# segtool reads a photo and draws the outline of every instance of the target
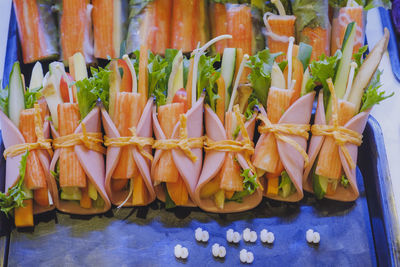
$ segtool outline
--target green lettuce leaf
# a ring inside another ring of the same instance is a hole
[[[176,206],[176,205],[170,196],[165,183],[162,183],[165,193],[165,208],[168,209],[175,208]]]
[[[358,71],[362,64],[363,60],[363,56],[366,51],[367,51],[368,47],[368,45],[366,45],[364,46],[359,48],[358,52],[353,55],[353,57],[356,64],[357,62],[357,68],[355,69],[354,78],[358,72]]]
[[[148,78],[149,88],[149,97],[154,96],[157,107],[166,104],[166,100],[168,87],[168,77],[169,79],[168,67],[170,63],[164,58],[159,55],[155,55],[149,52],[149,61],[148,68],[149,74]]]
[[[199,61],[198,67],[197,86],[197,98],[199,98],[204,89],[206,91],[205,102],[207,104],[215,111],[216,109],[216,101],[219,97],[216,82],[219,78],[221,74],[214,68],[214,64],[220,61],[220,55],[218,54],[214,56],[201,55]]]
[[[349,182],[348,178],[344,175],[342,175],[340,182],[343,187],[346,188],[349,186]]]
[[[387,9],[390,9],[391,7],[391,1],[389,0],[355,0],[355,2],[359,5],[363,6],[366,11],[376,7],[383,7]],[[329,5],[334,8],[346,7],[347,5],[348,0],[329,0]]]
[[[382,85],[380,81],[380,79],[382,72],[378,70],[377,71],[374,76],[368,87],[364,93],[362,97],[362,105],[360,111],[361,112],[362,112],[378,104],[382,101],[393,96],[394,92],[393,93],[389,95],[385,95],[385,91],[379,91],[379,90]]]
[[[259,105],[260,104],[259,101],[254,93],[253,91],[249,98],[248,103],[248,104],[244,113],[244,115],[246,119],[246,121],[250,119],[256,111],[255,107]]]
[[[42,95],[41,92],[42,87],[37,87],[39,88],[31,88],[33,89],[27,88],[27,89],[25,93],[25,107],[26,109],[33,108],[38,99],[40,99]]]
[[[258,100],[261,104],[266,105],[268,93],[269,88],[271,84],[271,72],[272,66],[276,57],[282,53],[270,53],[269,49],[267,48],[250,57],[247,65],[251,70],[250,75],[249,73],[248,78],[252,86],[254,94]]]
[[[226,200],[228,201],[232,201],[239,202],[239,203],[243,202],[243,198],[250,195],[254,193],[255,191],[259,186],[258,181],[257,183],[257,178],[256,174],[250,175],[251,170],[249,169],[244,169],[246,170],[242,170],[240,175],[244,178],[243,183],[243,191],[241,191],[235,192],[231,199]]]
[[[84,119],[89,112],[95,107],[98,99],[102,102],[106,109],[108,110],[109,88],[110,80],[110,76],[111,70],[99,67],[98,69],[91,67],[91,71],[92,77],[79,81],[75,83],[77,90],[77,97],[81,118]]]
[[[326,17],[328,12],[327,5],[325,1],[305,0],[293,0],[292,3],[293,14],[296,16],[296,25],[297,39],[301,40],[304,39],[304,35],[302,38],[301,33],[305,27],[309,27],[314,28],[319,26],[326,29],[327,25],[326,24],[328,19]]]
[[[0,108],[3,112],[4,114],[8,116],[8,92],[9,94],[8,84],[7,87],[1,90],[0,91]]]

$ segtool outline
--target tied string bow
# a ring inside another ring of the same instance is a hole
[[[309,136],[308,131],[310,131],[310,125],[302,124],[272,124],[269,119],[265,115],[259,114],[257,118],[263,122],[263,124],[259,126],[259,132],[262,134],[270,133],[274,135],[275,138],[290,145],[299,152],[302,156],[304,160],[304,167],[307,167],[309,163],[309,158],[306,152],[302,147],[302,146],[292,139],[284,135],[286,134],[299,136],[304,138],[307,140]]]
[[[45,139],[43,132],[43,124],[41,116],[41,110],[39,104],[35,103],[34,106],[34,117],[35,133],[38,140],[34,143],[24,143],[11,146],[4,151],[4,158],[7,159],[7,157],[14,157],[23,153],[27,150],[29,151],[33,150],[42,149],[46,149],[51,157],[53,154],[51,143],[51,139]]]
[[[187,119],[186,115],[182,114],[180,116],[180,120],[179,139],[163,139],[154,141],[153,149],[169,150],[177,148],[181,149],[186,156],[191,159],[192,162],[195,162],[197,159],[196,155],[191,151],[191,148],[202,148],[204,141],[204,137],[200,137],[188,138],[187,123]]]
[[[332,137],[335,141],[336,145],[338,145],[344,155],[347,162],[352,170],[356,168],[356,165],[351,157],[345,143],[355,144],[353,145],[360,146],[362,143],[362,134],[339,125],[338,106],[338,99],[337,99],[333,84],[331,79],[328,79],[327,81],[332,98],[332,125],[320,125],[316,124],[311,127],[311,131],[313,135],[322,136],[328,136]]]
[[[53,140],[53,145],[54,149],[71,147],[77,145],[84,145],[87,149],[102,153],[102,154],[106,154],[106,149],[102,145],[103,141],[102,137],[102,133],[92,132],[87,133],[85,124],[82,121],[81,125],[82,129],[82,133],[75,133],[64,136],[59,137]]]
[[[140,154],[151,161],[153,160],[153,156],[143,148],[147,147],[145,146],[152,146],[154,143],[154,139],[150,137],[143,137],[137,136],[137,134],[136,127],[132,127],[129,129],[132,135],[130,137],[126,137],[110,138],[106,136],[104,136],[104,145],[107,147],[121,147],[131,145],[135,146],[138,150]]]

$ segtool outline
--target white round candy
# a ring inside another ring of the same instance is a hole
[[[266,238],[266,242],[270,244],[272,244],[274,242],[275,238],[273,233],[272,232],[268,232]]]
[[[221,246],[219,247],[218,256],[222,258],[225,257],[226,253],[226,251],[225,247]]]
[[[246,262],[248,263],[252,263],[254,260],[254,256],[252,252],[247,252],[246,258]]]
[[[219,243],[218,245],[217,243],[213,245],[212,248],[212,253],[214,257],[218,257],[219,255],[219,247],[220,249]]]
[[[174,254],[176,258],[180,258],[182,254],[182,246],[179,244],[175,246],[174,249]]]
[[[267,237],[268,231],[265,229],[263,229],[260,233],[260,238],[263,243],[266,243],[267,241]]]
[[[251,238],[251,232],[249,231],[245,231],[247,230],[243,231],[243,239],[245,242],[249,242]]]
[[[307,242],[312,243],[313,241],[314,231],[311,229],[309,229],[306,233],[306,238]]]
[[[233,229],[229,229],[226,233],[226,237],[228,242],[233,242],[233,239],[234,233]]]
[[[203,231],[202,228],[198,227],[195,231],[195,233],[200,232],[201,233]]]
[[[313,241],[312,239],[313,243],[318,244],[320,241],[320,234],[318,232],[314,232],[313,237]]]
[[[201,237],[201,241],[206,242],[209,240],[209,235],[208,231],[203,231]]]
[[[202,239],[202,232],[200,231],[201,232],[196,231],[195,234],[195,239],[200,242]]]
[[[235,243],[239,243],[239,242],[241,239],[241,237],[239,233],[238,232],[234,232],[233,237],[233,242]]]
[[[242,263],[246,263],[247,259],[247,250],[243,249],[240,251],[240,260]]]
[[[254,242],[252,243],[256,242],[257,238],[257,233],[255,231],[251,231],[250,236],[250,242]]]
[[[187,248],[186,247],[182,247],[181,252],[181,257],[182,259],[186,259],[188,257],[189,253]]]

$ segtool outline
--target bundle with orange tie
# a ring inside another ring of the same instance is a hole
[[[355,22],[351,22],[347,27],[342,47],[333,57],[323,58],[310,64],[311,78],[314,84],[322,85],[322,89],[319,95],[314,124],[311,129],[312,136],[308,151],[310,163],[306,169],[303,178],[303,186],[305,191],[313,192],[317,198],[327,198],[342,201],[355,201],[359,195],[356,179],[357,147],[362,144],[362,134],[372,107],[390,96],[379,90],[381,86],[379,79],[381,73],[376,71],[383,55],[386,50],[390,34],[386,28],[383,38],[379,41],[365,59],[362,61],[363,49],[353,55],[353,47],[356,43]]]
[[[16,227],[34,227],[34,215],[55,209],[54,201],[57,191],[55,181],[51,178],[49,166],[53,153],[51,145],[47,106],[41,97],[40,93],[43,76],[43,72],[40,63],[36,64],[33,70],[32,77],[29,87],[25,92],[25,83],[20,71],[20,66],[17,61],[13,67],[8,88],[1,90],[1,105],[0,120],[2,127],[2,135],[5,147],[4,156],[6,160],[5,193],[0,193],[0,210],[6,214],[13,213]]]

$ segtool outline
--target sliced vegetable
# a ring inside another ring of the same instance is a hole
[[[19,127],[20,117],[20,113],[25,109],[24,96],[25,89],[24,89],[19,62],[15,62],[12,69],[10,76],[9,90],[8,97],[9,102],[8,105],[8,115],[10,119],[16,127]]]

